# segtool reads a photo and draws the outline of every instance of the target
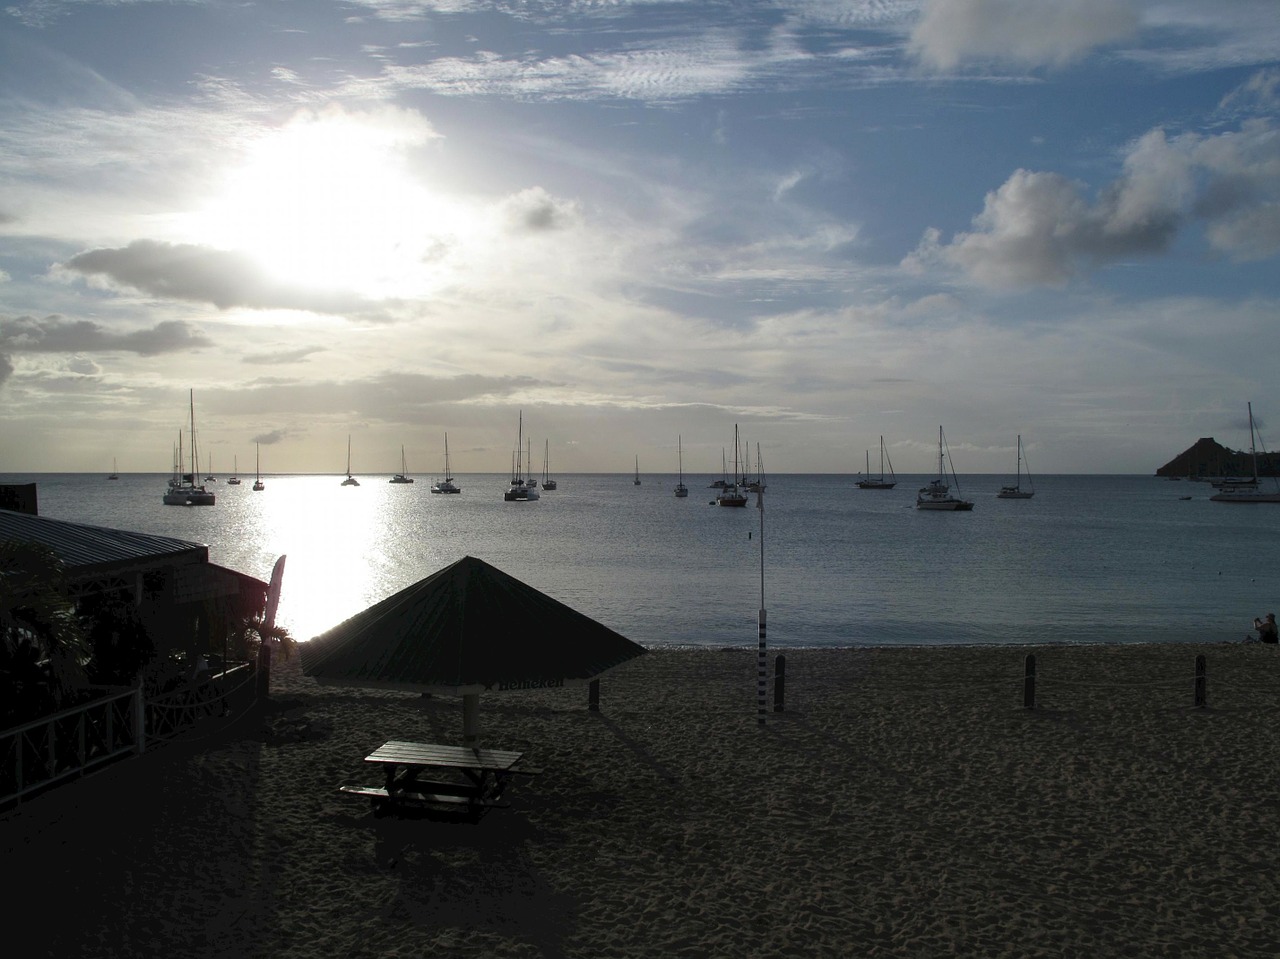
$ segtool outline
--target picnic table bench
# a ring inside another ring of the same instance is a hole
[[[385,781],[383,787],[341,786],[340,791],[347,794],[369,797],[375,813],[380,814],[398,807],[438,808],[443,807],[478,815],[491,808],[506,808],[509,804],[500,799],[510,779],[516,775],[538,775],[542,770],[524,765],[522,752],[473,748],[393,740],[387,742],[365,757],[365,761],[382,766]],[[431,776],[450,775],[450,779],[424,778],[424,773]]]

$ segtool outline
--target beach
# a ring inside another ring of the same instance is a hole
[[[387,739],[461,743],[459,699],[321,686],[301,675],[296,657],[273,668],[271,699],[259,711],[50,791],[0,816],[11,932],[40,937],[22,955],[235,957],[390,956],[584,957],[959,956],[1272,956],[1277,950],[1278,900],[1280,649],[1258,644],[871,648],[769,651],[786,655],[786,709],[758,722],[755,649],[654,650],[602,678],[600,712],[588,712],[586,688],[522,691],[481,697],[482,745],[521,752],[542,774],[516,780],[505,793],[511,804],[472,823],[374,816],[366,801],[337,792],[343,783],[378,785],[380,773],[362,758]],[[1193,706],[1195,656],[1208,661],[1207,706]],[[1036,709],[1023,709],[1025,656],[1036,656]]]

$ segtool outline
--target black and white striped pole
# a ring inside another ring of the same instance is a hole
[[[760,605],[758,617],[758,650],[757,673],[758,701],[758,724],[762,725],[766,724],[767,706],[767,680],[766,635],[767,619],[764,590],[764,536],[763,469],[761,469],[756,488],[757,503],[760,525],[759,549],[760,555]]]

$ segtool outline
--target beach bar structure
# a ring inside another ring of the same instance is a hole
[[[466,557],[390,596],[301,646],[303,672],[323,684],[372,687],[421,693],[462,695],[464,747],[479,744],[479,706],[480,694],[589,685],[592,708],[598,707],[599,676],[646,651],[642,646],[478,558]]]
[[[32,509],[0,509],[0,542],[35,544],[48,549],[62,564],[67,597],[73,602],[112,593],[134,606],[159,661],[180,650],[190,664],[203,654],[214,652],[219,632],[225,637],[229,619],[266,606],[269,584],[210,562],[206,545],[160,536],[39,517]],[[71,709],[22,721],[20,725],[0,730],[0,803],[16,800],[106,761],[145,751],[148,736],[175,732],[191,720],[196,711],[187,706],[174,707],[146,699],[139,678],[132,685],[88,688],[99,695]],[[243,670],[252,676],[252,666],[229,669],[224,645],[222,675],[209,677],[224,710],[231,673]]]

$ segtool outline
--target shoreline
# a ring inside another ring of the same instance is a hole
[[[1280,878],[1272,847],[1280,826],[1280,742],[1273,729],[1280,697],[1280,650],[1255,643],[774,649],[787,655],[787,710],[756,721],[755,649],[652,650],[601,679],[601,713],[588,713],[586,689],[530,690],[481,697],[481,744],[520,751],[544,773],[509,788],[510,809],[493,810],[477,824],[373,817],[366,802],[338,794],[339,783],[375,783],[362,757],[388,738],[460,743],[461,707],[458,699],[318,685],[298,672],[298,657],[278,665],[264,712],[202,742],[172,745],[51,791],[0,818],[0,846],[20,883],[12,908],[43,932],[46,955],[349,956],[485,955],[494,957],[887,956],[1271,955],[1280,907],[1271,893]],[[1038,657],[1038,708],[1021,709],[1024,655]],[[1208,658],[1208,707],[1191,706],[1194,656]]]

